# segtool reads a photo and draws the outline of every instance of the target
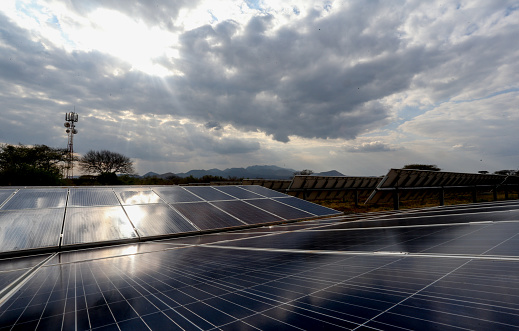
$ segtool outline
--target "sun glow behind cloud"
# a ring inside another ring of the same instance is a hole
[[[135,20],[116,11],[105,9],[98,9],[91,13],[87,19],[91,22],[89,25],[85,25],[80,29],[73,32],[73,37],[78,48],[85,50],[92,49],[105,52],[124,60],[132,65],[132,69],[136,69],[155,76],[164,76],[170,74],[166,68],[154,62],[154,60],[162,56],[173,58],[178,56],[178,51],[174,48],[178,41],[178,36],[165,30],[161,30],[156,27],[148,27],[141,21]]]
[[[71,11],[62,4],[53,2],[21,1],[8,1],[3,10],[16,20],[17,24],[32,31],[35,39],[45,44],[51,42],[56,47],[65,49],[69,51],[96,51],[110,55],[120,59],[131,65],[131,70],[138,70],[154,76],[165,76],[180,73],[176,71],[171,71],[156,62],[158,58],[165,57],[174,61],[178,56],[178,34],[160,28],[156,26],[148,26],[140,19],[135,19],[115,10],[100,8],[93,11],[83,17]]]

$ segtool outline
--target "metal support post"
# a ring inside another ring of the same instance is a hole
[[[398,189],[395,189],[393,193],[393,200],[394,206],[394,210],[399,210],[399,194]]]
[[[443,188],[441,188],[439,194],[439,198],[440,206],[444,206],[445,193]]]

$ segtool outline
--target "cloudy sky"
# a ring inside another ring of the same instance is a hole
[[[74,148],[77,153],[105,149],[122,153],[134,160],[137,172],[182,172],[186,170],[270,165],[318,171],[335,169],[347,175],[380,175],[409,163],[436,164],[445,171],[470,172],[519,168],[519,2],[502,0],[440,1],[355,1],[251,0],[241,1],[151,0],[129,1],[101,0],[2,0],[0,6],[0,143],[45,144],[54,147],[66,147],[67,139],[63,125],[65,112],[79,112]]]

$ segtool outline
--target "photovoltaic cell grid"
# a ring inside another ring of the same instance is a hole
[[[67,190],[45,189],[20,189],[17,193],[2,206],[0,210],[9,210],[32,209],[55,208],[64,208],[67,200]]]
[[[272,180],[266,179],[244,179],[242,182],[243,185],[255,185],[282,192],[285,192],[286,190],[290,185],[292,181],[290,180],[276,180],[270,179]]]
[[[289,196],[258,186],[203,187],[152,186],[147,187],[87,188],[37,188],[0,191],[0,197],[6,200],[0,207],[0,229],[6,229],[0,232],[0,254],[5,256],[12,253],[21,254],[24,250],[47,249],[80,245],[96,245],[102,243],[113,243],[119,241],[134,241],[150,238],[219,229],[224,229],[313,217],[340,214],[339,212],[303,201],[294,207],[276,202],[273,198]],[[265,205],[263,209],[252,204],[257,200],[261,200],[260,205]]]
[[[10,189],[0,189],[0,207],[13,193],[17,190]]]
[[[350,200],[355,198],[355,192],[360,199],[366,199],[382,179],[378,177],[360,177],[338,176],[308,176],[296,175],[287,190],[287,193],[299,198],[304,198],[311,201],[316,200],[339,199],[346,199]]]
[[[519,326],[519,231],[519,202],[502,202],[517,219],[507,219],[499,208],[488,213],[477,214],[477,206],[445,209],[444,214],[436,214],[427,226],[416,225],[412,220],[413,213],[408,213],[410,222],[373,228],[341,229],[342,222],[310,221],[296,230],[280,231],[276,229],[291,226],[278,225],[263,233],[256,233],[256,229],[239,230],[240,234],[227,233],[198,236],[209,240],[198,240],[189,245],[185,238],[171,239],[154,242],[131,244],[121,246],[59,253],[32,274],[22,286],[0,306],[0,329],[74,329],[229,330],[245,329],[278,330],[298,329],[309,330],[347,329],[352,330],[453,329],[516,330]],[[391,215],[372,214],[357,223],[376,222],[379,217],[390,222]],[[10,270],[22,269],[23,258],[8,263]],[[441,218],[459,217],[456,224],[447,226]],[[476,224],[462,217],[468,215],[480,216]],[[30,267],[35,261],[23,264],[24,268]],[[416,211],[416,215],[425,215],[425,211]],[[254,236],[243,237],[248,232]]]
[[[504,183],[508,176],[485,174],[456,173],[448,172],[440,172],[416,170],[398,169],[391,169],[385,177],[379,183],[376,190],[371,193],[366,202],[374,203],[381,202],[386,202],[392,199],[393,195],[393,191],[385,191],[382,189],[394,188],[398,188],[402,189],[399,194],[401,199],[415,199],[438,195],[438,191],[432,190],[405,190],[409,188],[425,188],[458,187],[465,187],[465,190],[470,191],[472,186],[488,186],[490,190],[494,186],[496,186]]]

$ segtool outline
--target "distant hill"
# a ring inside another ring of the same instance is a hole
[[[312,174],[312,175],[317,176],[346,176],[341,173],[335,170],[331,170],[329,171],[317,173]]]
[[[150,177],[157,177],[161,176],[157,173],[153,172],[149,172],[147,173],[142,176],[139,176],[143,178]]]
[[[230,168],[223,170],[217,169],[215,168],[207,170],[193,170],[183,173],[177,173],[177,174],[169,172],[164,174],[160,174],[153,172],[149,172],[142,176],[143,178],[150,177],[156,177],[164,179],[173,176],[175,176],[183,178],[191,176],[198,178],[208,175],[213,176],[220,176],[224,178],[248,178],[253,179],[257,178],[272,179],[291,179],[296,171],[296,170],[288,168],[284,168],[273,165],[255,165],[244,168]],[[335,170],[323,172],[312,174],[318,176],[343,176],[341,173]]]
[[[202,170],[192,170],[185,173],[178,173],[177,176],[182,177],[187,177],[192,176],[196,178],[202,177],[206,175],[219,176],[226,178],[257,178],[280,179],[289,179],[293,177],[293,173],[297,170],[270,165],[257,165],[253,166],[250,166],[246,168],[230,168],[223,170],[216,169]]]

